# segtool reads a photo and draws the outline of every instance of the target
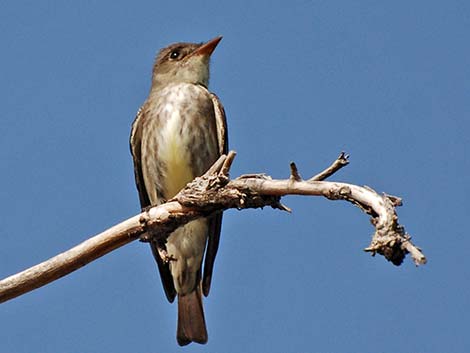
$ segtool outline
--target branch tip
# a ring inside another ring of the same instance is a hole
[[[323,171],[314,176],[308,180],[309,182],[316,181],[322,181],[326,179],[335,173],[342,168],[349,164],[349,155],[347,154],[343,151],[331,165]]]
[[[408,239],[403,242],[402,246],[411,256],[416,266],[423,265],[427,263],[427,259],[423,253],[421,252],[421,248],[418,247],[411,243],[410,239],[412,238],[408,236]]]
[[[227,154],[225,161],[224,161],[219,173],[220,174],[227,177],[229,176],[229,171],[234,160],[236,156],[236,152],[232,150]]]
[[[293,181],[301,181],[302,179],[299,173],[296,165],[295,162],[291,162],[290,165],[290,180]]]
[[[350,164],[349,163],[349,154],[348,154],[344,151],[342,151],[338,157],[337,160],[338,162],[343,164],[344,165]]]
[[[387,198],[392,204],[395,207],[401,206],[403,205],[402,198],[401,198],[397,196],[391,195],[384,193],[383,192],[383,196]]]
[[[279,203],[273,205],[272,207],[276,209],[277,209],[288,212],[288,213],[292,213],[292,209],[285,205],[280,202],[277,202]]]

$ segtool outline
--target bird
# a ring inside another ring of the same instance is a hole
[[[220,36],[204,43],[174,43],[160,50],[157,56],[153,67],[151,88],[148,97],[139,110],[132,125],[130,140],[130,148],[133,159],[135,180],[142,209],[164,203],[173,197],[190,182],[195,178],[204,174],[217,159],[228,151],[227,124],[224,108],[217,96],[208,90],[210,57],[222,38]],[[183,346],[192,342],[206,344],[208,337],[201,295],[208,296],[210,289],[215,258],[218,250],[221,229],[222,211],[205,218],[196,219],[174,230],[165,240],[157,236],[151,236],[150,245],[159,270],[165,294],[170,304],[177,297],[178,307],[177,330],[176,337],[179,345]],[[201,270],[204,257],[204,271]]]

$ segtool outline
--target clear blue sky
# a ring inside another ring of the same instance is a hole
[[[179,348],[175,341],[176,306],[167,304],[148,245],[135,242],[56,282],[0,306],[0,352],[297,352],[468,352],[470,345],[470,240],[468,227],[470,100],[470,4],[465,1],[302,1],[161,2],[153,1],[3,1],[0,7],[0,95],[1,99],[0,138],[0,274],[2,278],[44,260],[139,212],[127,137],[135,113],[148,94],[152,62],[158,49],[176,41],[204,41],[223,34],[224,38],[213,55],[211,89],[219,95],[227,111],[231,148],[239,152],[231,175],[264,171],[276,178],[288,177],[288,162],[296,161],[303,176],[310,176],[325,167],[343,150],[351,154],[351,164],[332,179],[366,185],[404,198],[404,206],[398,210],[401,222],[430,259],[427,265],[417,269],[408,258],[400,268],[362,252],[373,231],[366,216],[351,205],[318,198],[287,197],[284,202],[295,211],[291,215],[271,210],[226,211],[211,295],[205,302],[210,343]]]

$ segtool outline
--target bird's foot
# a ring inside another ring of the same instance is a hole
[[[160,257],[165,264],[169,263],[171,261],[177,261],[177,260],[173,255],[169,255],[165,249],[158,248],[158,252],[160,256]]]

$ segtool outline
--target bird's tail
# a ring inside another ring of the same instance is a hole
[[[178,295],[178,313],[177,336],[178,344],[182,346],[186,345],[192,342],[196,342],[204,345],[208,339],[203,309],[200,283],[192,292],[184,295]]]

